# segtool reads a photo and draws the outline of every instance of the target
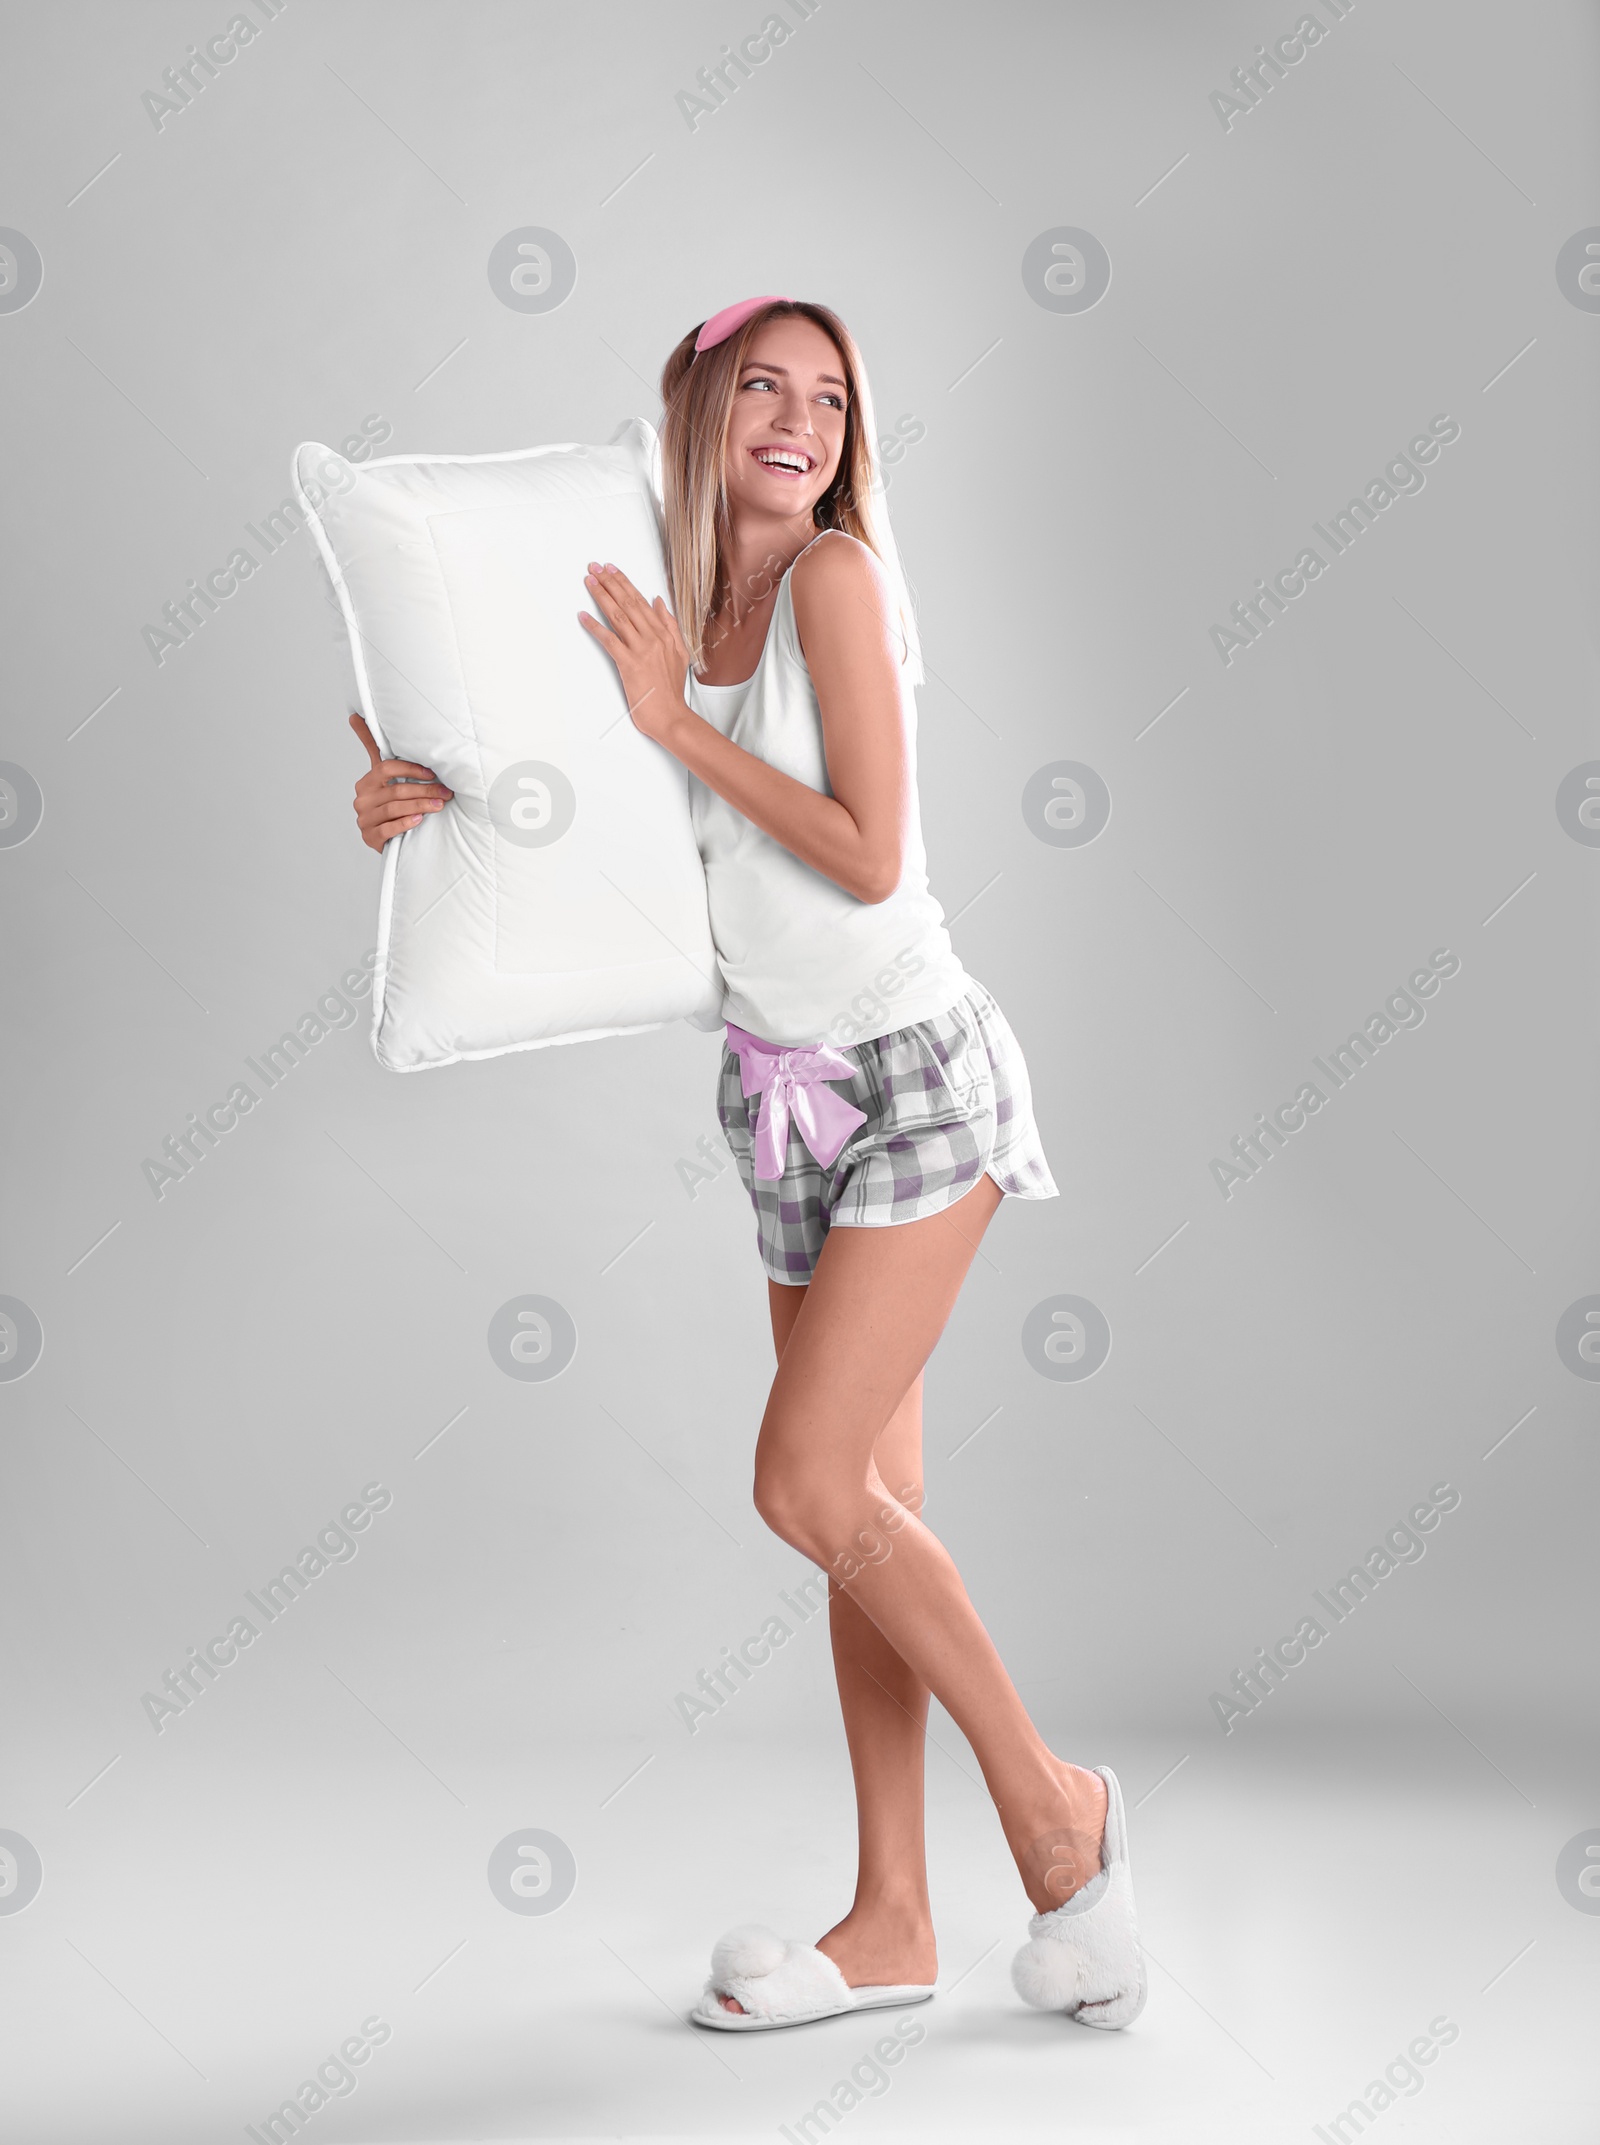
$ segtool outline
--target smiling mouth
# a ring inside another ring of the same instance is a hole
[[[808,475],[817,466],[813,458],[802,450],[793,450],[769,447],[750,450],[754,459],[762,466],[785,478],[798,480]]]

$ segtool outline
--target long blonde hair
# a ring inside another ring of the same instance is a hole
[[[828,307],[807,301],[778,300],[756,312],[737,332],[697,356],[694,347],[699,328],[691,329],[669,355],[660,378],[664,413],[660,436],[666,563],[673,610],[696,671],[705,664],[707,627],[722,594],[723,546],[732,535],[724,469],[728,420],[750,343],[765,325],[776,319],[804,317],[823,329],[840,352],[846,380],[845,434],[838,472],[812,511],[816,529],[838,529],[861,540],[876,555],[888,576],[909,682],[920,682],[923,674],[913,607],[888,519],[879,469],[871,395],[861,354],[845,323]]]

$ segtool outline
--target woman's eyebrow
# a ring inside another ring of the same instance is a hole
[[[789,369],[778,365],[751,360],[746,363],[744,370],[759,370],[763,372],[789,377]],[[835,385],[845,389],[847,383],[834,375],[817,375],[819,383]]]

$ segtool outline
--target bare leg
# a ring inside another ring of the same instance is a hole
[[[979,1239],[1003,1195],[988,1176],[945,1212],[910,1224],[831,1230],[784,1348],[764,1417],[756,1455],[756,1504],[773,1530],[825,1568],[914,1676],[940,1699],[973,1746],[1031,1903],[1039,1912],[1060,1905],[1098,1870],[1106,1794],[1099,1777],[1056,1758],[1038,1735],[968,1597],[950,1557],[907,1501],[887,1487],[875,1462],[877,1443],[916,1379],[943,1329]]]
[[[924,1761],[929,1690],[831,1574],[829,1586],[830,1633],[841,1708],[853,1770],[858,1818],[858,1868],[855,1898],[847,1915],[816,1942],[835,1961],[851,1986],[933,1982],[937,1974],[937,1953],[927,1888],[924,1831]],[[879,1483],[892,1482],[907,1508],[920,1511],[922,1500],[922,1380],[920,1371],[877,1439],[873,1456]],[[780,1361],[807,1294],[807,1288],[768,1281],[775,1350]],[[736,1999],[723,1995],[724,2009],[742,2011]]]
[[[853,1907],[816,1945],[836,1961],[851,1986],[935,1980],[937,1959],[925,1867],[923,1788],[928,1689],[847,1591],[829,1576],[830,1629],[835,1671],[855,1785],[858,1820],[858,1870]],[[922,1504],[922,1378],[919,1372],[875,1442],[875,1474],[912,1511]],[[769,1283],[775,1346],[780,1361],[805,1299],[805,1288]]]

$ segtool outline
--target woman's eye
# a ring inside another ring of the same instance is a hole
[[[758,378],[745,382],[747,388],[774,388],[774,383],[769,379]]]

